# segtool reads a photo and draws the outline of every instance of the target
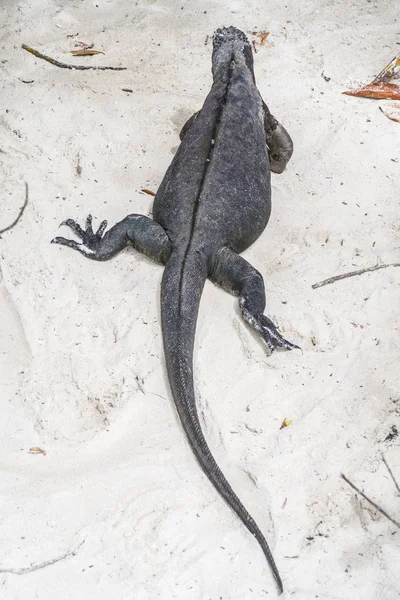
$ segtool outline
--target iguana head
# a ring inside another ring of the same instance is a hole
[[[213,36],[212,72],[214,76],[224,66],[228,67],[238,54],[242,54],[254,80],[253,61],[253,56],[250,44],[245,34],[237,28],[230,26],[231,27],[217,29]]]

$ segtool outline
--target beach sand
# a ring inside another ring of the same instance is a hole
[[[164,366],[159,307],[161,268],[129,248],[107,263],[94,263],[68,249],[49,244],[54,235],[71,235],[59,222],[71,217],[83,224],[88,213],[111,224],[134,212],[151,215],[152,198],[141,189],[156,191],[179,143],[178,132],[188,117],[201,106],[211,84],[211,36],[216,27],[236,25],[256,41],[255,68],[258,87],[271,111],[289,131],[296,145],[293,157],[283,175],[272,175],[273,212],[265,233],[244,255],[265,277],[268,315],[279,324],[284,335],[303,350],[267,355],[266,349],[241,319],[236,299],[207,282],[198,319],[195,358],[197,400],[207,439],[221,467],[269,541],[284,582],[284,598],[331,600],[394,600],[400,598],[400,530],[355,493],[339,476],[342,472],[399,521],[400,498],[382,460],[382,452],[400,481],[399,302],[400,269],[387,268],[313,290],[312,284],[336,274],[399,260],[399,126],[378,109],[386,103],[341,95],[351,86],[368,83],[399,50],[398,3],[389,0],[348,2],[344,0],[269,1],[63,1],[36,0],[26,3],[4,0],[0,8],[2,91],[0,98],[0,229],[13,221],[25,198],[25,180],[29,186],[29,203],[19,223],[0,238],[0,437],[0,596],[5,600],[247,600],[277,597],[276,586],[258,544],[219,497],[194,460],[175,413]],[[125,66],[125,71],[77,71],[58,68],[20,49],[22,42],[66,63]],[[106,53],[91,57],[72,57],[78,40]],[[262,46],[254,32],[269,32]],[[293,422],[280,430],[284,418]]]

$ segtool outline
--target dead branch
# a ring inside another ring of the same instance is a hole
[[[329,278],[314,284],[311,287],[314,289],[330,284],[343,279],[364,274],[365,273],[387,268],[390,267],[399,267],[400,263],[391,263],[389,264],[377,265],[350,272],[335,276]]]
[[[60,62],[48,56],[43,54],[36,50],[26,45],[27,44],[22,44],[22,48],[35,56],[61,68],[64,68],[74,70],[110,70],[119,71],[126,70],[126,67],[99,66],[84,65],[72,65]]]
[[[394,519],[383,509],[377,504],[368,497],[348,479],[347,478],[342,472],[340,477],[368,502],[379,512],[382,514],[395,525],[400,529],[400,523],[398,522]]]
[[[38,564],[23,568],[10,568],[8,569],[4,568],[0,568],[0,573],[10,573],[20,575],[38,570],[54,564],[71,556],[75,556],[77,552],[84,542],[84,539],[75,550],[66,553],[60,556]]]
[[[20,210],[18,215],[14,221],[8,226],[5,228],[0,230],[0,235],[14,227],[18,222],[22,216],[26,207],[27,206],[29,197],[28,185],[25,181],[25,191],[26,189],[25,199],[24,203]]]

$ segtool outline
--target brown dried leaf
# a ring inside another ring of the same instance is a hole
[[[260,46],[264,45],[266,41],[268,36],[269,36],[270,32],[260,32]]]
[[[75,56],[88,56],[100,54],[105,54],[104,52],[90,49],[84,49],[80,50],[72,51],[71,54]]]
[[[400,104],[396,103],[393,103],[392,105],[381,107],[379,107],[382,112],[391,120],[400,123]]]
[[[348,95],[376,99],[387,99],[400,100],[400,86],[390,83],[378,82],[376,83],[372,83],[361,88],[357,90],[349,90],[342,93]]]
[[[152,196],[155,197],[156,195],[157,194],[152,191],[148,189],[144,188],[140,190],[142,191],[142,192]]]
[[[257,40],[258,44],[261,46],[265,45],[265,43],[270,33],[269,31],[264,31],[256,32],[258,31],[253,31],[252,34]]]

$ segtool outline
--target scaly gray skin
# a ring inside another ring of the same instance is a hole
[[[181,133],[182,142],[158,190],[153,206],[153,220],[138,214],[129,215],[104,234],[108,222],[103,221],[95,234],[92,229],[92,217],[87,218],[85,231],[71,218],[64,222],[80,238],[81,242],[56,237],[53,242],[73,248],[93,260],[108,260],[129,244],[150,258],[165,266],[161,289],[161,305],[162,327],[168,377],[177,411],[191,447],[202,468],[217,490],[260,544],[274,575],[279,591],[283,590],[281,579],[266,540],[255,522],[234,492],[213,457],[202,432],[195,401],[193,382],[193,350],[198,309],[204,285],[207,278],[238,296],[243,318],[259,333],[271,351],[278,347],[290,350],[298,347],[284,339],[270,319],[263,314],[265,307],[265,292],[262,276],[238,254],[250,246],[260,235],[267,224],[271,209],[270,169],[282,173],[294,149],[289,135],[271,114],[261,98],[255,84],[252,53],[248,40],[240,30],[230,27],[217,30],[214,35],[212,64],[213,84],[201,110],[188,120]]]

